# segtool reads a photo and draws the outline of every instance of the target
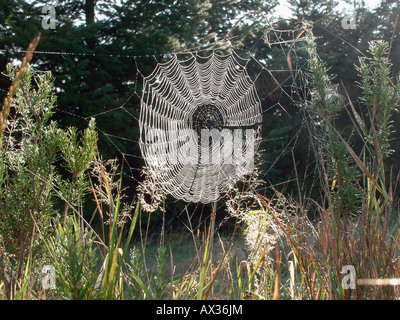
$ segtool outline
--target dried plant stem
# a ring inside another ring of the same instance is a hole
[[[41,34],[39,33],[33,40],[29,45],[25,56],[23,60],[20,68],[16,74],[13,83],[10,87],[7,95],[4,100],[3,104],[3,108],[0,114],[0,150],[2,147],[2,142],[1,137],[3,136],[6,126],[6,121],[10,112],[11,107],[14,96],[21,82],[23,74],[25,73],[26,69],[32,58],[34,50],[35,50],[39,42]]]

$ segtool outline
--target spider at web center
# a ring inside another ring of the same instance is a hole
[[[221,130],[224,124],[224,120],[222,114],[216,106],[212,105],[203,105],[198,107],[195,111],[192,116],[193,129],[200,133],[202,129],[206,129],[210,130],[215,129]]]

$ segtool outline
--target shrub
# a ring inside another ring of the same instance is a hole
[[[28,67],[22,76],[20,84],[10,108],[12,117],[7,120],[8,124],[2,138],[3,143],[0,160],[0,279],[3,281],[8,298],[13,298],[16,290],[20,289],[20,281],[26,261],[30,256],[30,267],[34,262],[34,258],[43,252],[43,241],[54,231],[51,221],[58,221],[61,216],[57,206],[60,202],[65,204],[64,217],[69,208],[77,208],[89,186],[85,174],[96,154],[97,135],[95,131],[95,124],[92,119],[83,135],[82,141],[78,142],[76,130],[71,128],[65,131],[58,128],[57,123],[50,120],[55,106],[56,98],[53,92],[53,80],[50,72],[40,72]],[[7,74],[13,82],[18,68],[8,64]],[[72,175],[68,179],[61,175],[60,164]]]

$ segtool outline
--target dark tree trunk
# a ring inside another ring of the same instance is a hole
[[[85,10],[85,18],[87,30],[87,34],[85,38],[86,43],[90,53],[94,52],[96,45],[96,33],[94,29],[95,27],[95,8],[97,0],[86,0],[84,8]],[[96,64],[95,57],[89,57],[90,61],[87,68],[88,74],[85,80],[88,87],[88,91],[92,92],[96,90]],[[87,112],[88,112],[86,104],[85,99],[83,99],[80,104],[79,111],[79,116],[85,117]]]
[[[95,19],[95,10],[96,0],[86,0],[85,5],[85,11],[86,25],[88,26],[94,23]]]

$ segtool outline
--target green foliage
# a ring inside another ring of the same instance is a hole
[[[393,129],[391,119],[394,110],[400,106],[399,93],[400,86],[398,81],[395,85],[391,78],[391,64],[388,58],[389,43],[382,41],[372,41],[369,45],[370,58],[364,56],[359,58],[359,64],[356,68],[360,79],[358,83],[361,89],[358,101],[361,106],[361,110],[366,109],[363,113],[368,115],[368,119],[363,119],[357,112],[347,93],[348,102],[350,107],[348,111],[351,116],[362,141],[368,142],[362,148],[364,158],[361,160],[346,141],[342,138],[343,132],[335,121],[346,106],[345,99],[338,91],[338,87],[332,83],[332,78],[328,73],[328,69],[318,56],[315,42],[310,30],[307,36],[309,47],[309,71],[308,76],[310,80],[311,98],[306,104],[311,116],[312,135],[317,137],[313,142],[314,151],[320,163],[319,174],[326,191],[330,189],[331,204],[339,215],[360,212],[361,206],[360,200],[362,195],[370,192],[369,186],[364,191],[360,187],[360,176],[358,172],[360,168],[368,185],[378,189],[386,197],[386,185],[384,159],[388,157],[392,152],[390,148],[389,139]],[[368,204],[374,206],[375,196],[373,200],[369,199]],[[317,136],[318,126],[322,132]]]
[[[156,268],[156,274],[154,277],[154,294],[157,299],[164,299],[166,298],[170,288],[170,283],[166,277],[167,255],[167,251],[165,247],[161,246],[157,249]]]
[[[146,297],[145,291],[144,291],[139,283],[135,278],[140,279],[145,279],[146,274],[143,257],[141,254],[139,248],[133,247],[130,251],[128,267],[130,275],[128,284],[127,289],[131,298],[136,300],[140,300]]]
[[[145,265],[143,256],[137,248],[133,247],[130,252],[130,259],[128,267],[129,271],[129,287],[127,288],[131,299],[140,299],[161,300],[173,298],[173,290],[171,293],[172,285],[171,280],[167,276],[167,249],[163,246],[158,246],[155,258],[155,270],[147,270]]]
[[[121,187],[123,178],[119,178],[118,184],[113,183],[114,178],[113,174],[109,175],[101,162],[97,162],[97,166],[100,167],[100,177],[101,188],[96,190],[99,191],[103,188],[105,189],[105,199],[109,206],[108,210],[108,214],[110,218],[109,222],[109,238],[101,276],[101,289],[102,293],[101,297],[104,299],[121,299],[124,295],[124,272],[123,268],[125,263],[125,258],[129,250],[129,244],[134,231],[139,214],[139,204],[137,204],[124,245],[122,238],[124,234],[123,231],[127,221],[127,217],[130,215],[132,207],[122,208],[122,191]],[[101,204],[96,195],[96,202],[99,210],[101,210]],[[114,195],[114,189],[117,189]]]
[[[394,151],[390,149],[389,138],[394,128],[391,119],[392,114],[400,104],[400,77],[397,78],[397,83],[394,85],[391,77],[391,70],[392,64],[388,58],[389,52],[389,43],[382,41],[374,41],[370,43],[369,53],[372,57],[361,57],[357,69],[360,79],[359,85],[362,91],[362,95],[359,100],[367,108],[372,120],[371,126],[375,129],[366,134],[366,128],[362,128],[369,143],[374,146],[374,139],[379,143],[383,158],[390,156]],[[378,159],[380,158],[379,154],[373,154]],[[374,138],[374,134],[376,134],[376,138]]]
[[[16,272],[16,280],[20,277],[27,249],[32,240],[32,235],[39,228],[45,234],[49,231],[50,218],[57,215],[53,207],[55,198],[52,186],[56,173],[54,165],[57,155],[57,139],[55,123],[49,121],[55,100],[52,90],[52,79],[49,73],[38,75],[28,71],[25,74],[20,87],[15,96],[14,105],[18,112],[16,119],[12,120],[9,126],[9,131],[3,138],[5,142],[1,154],[0,179],[0,236],[7,252],[18,257],[15,268]],[[12,80],[15,69],[10,66],[8,70],[8,74]]]
[[[310,117],[309,121],[310,137],[315,137],[312,141],[313,149],[316,157],[319,163],[319,176],[323,185],[325,190],[331,190],[329,194],[331,205],[335,208],[335,212],[340,216],[344,214],[354,214],[360,211],[360,201],[361,193],[356,184],[356,180],[358,177],[357,167],[354,162],[345,145],[338,135],[338,130],[335,121],[344,107],[344,97],[338,93],[338,86],[332,83],[332,76],[328,74],[328,70],[324,62],[318,57],[315,41],[310,30],[306,37],[309,47],[309,63],[308,76],[310,83],[310,99],[304,104],[309,113]]]
[[[84,132],[80,142],[78,138],[77,128],[71,127],[65,130],[58,129],[60,151],[64,164],[65,169],[70,173],[71,177],[70,179],[62,178],[58,175],[57,185],[64,197],[65,203],[64,218],[65,220],[69,209],[72,206],[77,207],[82,201],[84,196],[90,189],[87,177],[87,172],[97,153],[97,133],[95,130],[95,122],[93,118],[89,123],[88,128],[84,130]]]
[[[9,121],[0,158],[0,238],[2,242],[1,273],[1,280],[6,283],[9,297],[13,294],[16,282],[19,280],[28,252],[38,254],[41,250],[41,241],[33,235],[39,233],[43,239],[47,238],[52,231],[51,219],[57,220],[60,216],[56,205],[60,200],[64,203],[66,208],[73,208],[79,205],[88,189],[87,182],[83,182],[86,171],[93,160],[96,149],[97,135],[94,128],[94,120],[85,131],[80,147],[78,145],[75,128],[65,132],[57,127],[57,123],[50,120],[54,110],[56,98],[53,92],[53,79],[50,72],[39,72],[29,68],[25,73],[20,86],[15,95],[13,107],[15,111],[14,116]],[[62,180],[58,164],[63,163],[72,176],[71,180]],[[8,65],[8,76],[13,80],[16,68]],[[15,269],[10,279],[8,268]],[[11,256],[18,257],[15,259],[5,259]],[[31,266],[36,261],[31,258]]]
[[[98,265],[99,253],[94,244],[95,238],[92,230],[86,228],[82,228],[75,215],[67,217],[64,225],[58,224],[55,234],[51,237],[49,246],[51,249],[52,256],[50,262],[56,266],[56,279],[57,279],[55,292],[58,299],[66,299],[83,300],[92,299],[98,297],[99,293],[95,286],[98,275],[97,266]]]

